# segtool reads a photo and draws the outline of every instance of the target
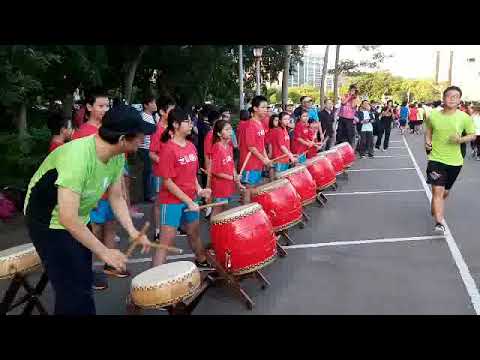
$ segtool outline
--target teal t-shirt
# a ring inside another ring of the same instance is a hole
[[[48,155],[33,176],[28,187],[24,208],[24,212],[31,220],[47,225],[52,229],[64,229],[58,218],[58,208],[57,187],[61,186],[72,190],[80,195],[80,202],[78,215],[86,225],[89,221],[89,213],[97,204],[103,194],[109,186],[117,181],[122,171],[125,161],[125,155],[121,154],[113,157],[105,164],[97,158],[95,136],[93,135],[72,141],[58,148]]]
[[[473,120],[469,115],[459,110],[458,110],[453,114],[447,115],[440,111],[435,110],[431,112],[429,117],[426,122],[426,125],[432,129],[432,150],[428,158],[430,160],[440,162],[447,165],[458,166],[463,165],[464,161],[461,152],[461,148],[459,144],[454,144],[449,142],[450,136],[457,134],[461,137],[464,130],[467,135],[475,134],[475,128]]]

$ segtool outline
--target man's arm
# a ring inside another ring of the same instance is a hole
[[[264,153],[263,155],[258,151],[256,147],[249,147],[248,150],[261,161],[266,165],[268,165],[270,161],[266,155],[265,152],[266,152],[264,149]]]
[[[59,221],[72,236],[83,245],[91,251],[103,261],[112,266],[120,270],[125,269],[126,257],[120,251],[113,249],[108,249],[105,245],[100,242],[80,219],[78,215],[79,205],[80,207],[80,195],[68,188],[62,187],[58,187],[57,193],[58,195]]]
[[[108,188],[108,199],[112,209],[117,219],[121,225],[127,232],[131,238],[135,238],[135,235],[137,235],[137,231],[134,226],[129,212],[127,204],[122,194],[120,178]]]

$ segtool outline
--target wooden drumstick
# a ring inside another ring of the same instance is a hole
[[[138,240],[139,241],[141,237],[145,235],[150,225],[150,223],[148,220],[144,225],[137,237],[135,239],[131,239],[132,241],[126,253],[126,257],[130,257],[133,251],[138,244]]]
[[[200,167],[200,171],[203,172],[203,173],[208,175],[208,173],[205,169],[201,168]]]
[[[242,165],[241,169],[240,170],[239,175],[242,175],[243,171],[244,171],[247,164],[252,154],[253,153],[249,152],[246,157],[243,164]]]
[[[279,160],[283,159],[283,158],[288,156],[288,154],[284,154],[282,155],[277,157],[273,159],[271,159],[272,163],[273,163]]]
[[[226,201],[222,201],[224,202],[212,203],[204,205],[200,206],[199,205],[199,210],[205,209],[206,208],[219,206],[224,205],[229,203]],[[190,212],[194,210],[186,209],[185,212]]]

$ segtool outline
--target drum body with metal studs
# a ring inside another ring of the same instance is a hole
[[[37,269],[41,266],[41,261],[35,248],[32,243],[29,243],[21,245],[1,251],[0,252],[0,279],[4,279],[13,278],[17,273],[24,274]]]
[[[340,153],[337,149],[333,149],[326,151],[319,154],[325,156],[329,159],[333,166],[335,170],[337,176],[342,174],[343,173],[345,169],[343,159]]]
[[[300,197],[291,183],[286,179],[279,179],[252,189],[252,193],[251,200],[260,204],[272,223],[273,229],[276,232],[286,229],[295,225],[301,221],[302,217],[302,205]]]
[[[311,159],[307,160],[306,165],[307,168],[315,182],[318,190],[323,190],[336,183],[336,173],[334,168],[332,164],[328,158],[322,155],[319,155]]]
[[[250,273],[260,269],[271,263],[275,259],[277,251],[276,246],[276,239],[272,225],[270,220],[260,204],[256,203],[251,203],[247,205],[237,207],[220,213],[213,217],[211,221],[211,237],[212,245],[217,261],[228,271],[235,275],[240,275]]]
[[[132,279],[130,294],[132,302],[138,307],[148,309],[160,308],[178,303],[191,296],[197,291],[201,284],[200,272],[194,263],[187,261],[178,261],[157,266],[139,274]]]
[[[316,183],[307,169],[304,165],[299,165],[292,168],[282,172],[277,173],[276,176],[279,179],[288,179],[295,189],[300,196],[303,207],[314,202],[316,198]]]
[[[333,149],[337,149],[341,156],[343,160],[344,164],[344,168],[348,168],[351,167],[356,159],[355,153],[353,149],[349,143],[347,142],[343,142],[333,147]]]

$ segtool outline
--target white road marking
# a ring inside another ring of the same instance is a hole
[[[373,239],[362,240],[348,241],[337,241],[327,242],[308,244],[300,244],[287,246],[283,246],[284,248],[289,249],[318,248],[317,247],[339,246],[348,245],[356,245],[378,243],[390,243],[410,241],[419,241],[426,240],[443,239],[445,236],[419,236],[417,237],[391,238]],[[142,263],[147,262],[151,262],[152,258],[150,256],[145,258],[137,258],[129,259],[128,262],[130,264]],[[167,257],[167,260],[172,260],[193,258],[196,256],[192,253],[193,254],[176,255]],[[97,262],[93,265],[100,266],[104,264],[100,262]]]
[[[374,171],[392,171],[411,170],[415,170],[415,168],[413,167],[405,167],[403,168],[384,168],[386,169],[378,168],[359,169],[346,170],[348,171],[346,172],[355,172]]]
[[[411,241],[417,241],[439,239],[443,239],[445,236],[420,236],[418,237],[391,238],[375,239],[362,240],[350,241],[338,241],[328,242],[309,244],[301,244],[288,246],[284,246],[284,248],[289,249],[314,248],[321,247],[337,246],[348,245],[371,244],[376,243],[391,243]]]
[[[418,192],[422,192],[425,190],[421,189],[413,189],[411,190],[393,190],[373,191],[366,191],[350,192],[324,193],[324,195],[329,196],[350,195],[367,195],[372,194],[393,193],[397,193]]]
[[[406,149],[406,147],[390,147],[387,149]]]
[[[407,158],[410,156],[406,155],[381,155],[377,156],[375,155],[373,159],[378,158]]]
[[[447,244],[457,267],[459,271],[464,284],[469,295],[476,314],[480,316],[480,294],[478,289],[465,261],[449,228],[446,222],[445,223],[446,232],[445,236]],[[420,179],[429,202],[431,202],[432,196],[431,190],[425,180],[421,171],[405,138],[403,139],[415,168]]]

